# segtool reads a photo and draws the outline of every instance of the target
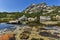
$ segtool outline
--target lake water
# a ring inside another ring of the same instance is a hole
[[[27,25],[21,24],[17,25],[19,24],[12,24],[0,23],[0,30],[6,29],[11,30],[12,28],[12,30],[16,29],[16,25],[17,26],[23,27]]]
[[[0,30],[5,29],[5,28],[10,29],[14,28],[15,25],[3,23],[0,23]]]
[[[16,25],[17,24],[14,25],[12,24],[0,23],[0,30],[6,29],[11,30],[17,29],[16,28],[16,26],[18,26],[23,27],[27,25]],[[58,26],[47,26],[49,27],[45,27],[45,29],[52,30],[50,29],[55,30],[60,29]]]
[[[14,28],[16,24],[14,25],[12,24],[0,23],[0,30],[3,29],[7,28],[8,29]],[[58,26],[47,26],[49,27],[45,27],[45,29],[59,29]],[[27,25],[18,25],[21,27],[22,27]]]

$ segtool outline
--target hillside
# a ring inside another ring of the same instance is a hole
[[[26,13],[30,13],[41,12],[44,14],[53,12],[58,13],[60,13],[60,6],[49,6],[44,2],[43,2],[39,4],[32,4],[25,9],[24,12]]]
[[[6,22],[11,20],[15,20],[23,16],[24,15],[29,18],[30,17],[35,18],[33,17],[37,17],[39,19],[40,16],[52,16],[50,17],[58,15],[60,16],[60,6],[49,6],[44,2],[43,2],[39,4],[32,4],[26,8],[26,9],[21,12],[10,12],[12,13],[6,12],[0,12],[0,22]]]

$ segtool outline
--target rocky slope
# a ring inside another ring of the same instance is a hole
[[[39,4],[32,4],[23,11],[26,13],[30,13],[41,12],[42,10],[43,14],[50,13],[57,10],[57,12],[59,12],[60,14],[60,6],[49,6],[44,2],[43,2]]]

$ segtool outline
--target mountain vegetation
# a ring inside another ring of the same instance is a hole
[[[39,19],[40,16],[52,16],[50,17],[58,15],[60,16],[60,6],[49,6],[45,3],[43,2],[39,4],[32,4],[28,7],[22,12],[0,12],[0,22],[6,22],[12,20],[14,20],[21,17],[22,15],[26,15],[26,17],[37,17]]]

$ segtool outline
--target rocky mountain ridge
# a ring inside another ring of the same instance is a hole
[[[25,9],[24,12],[26,13],[30,13],[41,12],[42,10],[43,14],[50,13],[57,10],[57,12],[60,12],[60,6],[49,6],[44,2],[43,2],[39,4],[32,4]]]

